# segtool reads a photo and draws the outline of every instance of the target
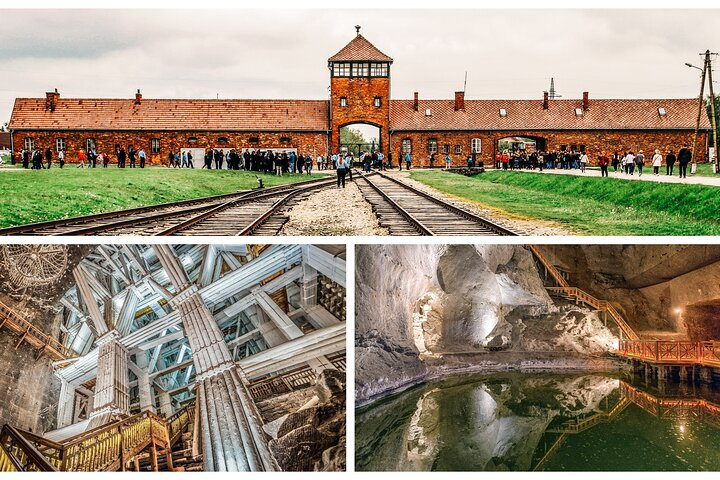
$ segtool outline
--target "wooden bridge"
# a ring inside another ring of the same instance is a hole
[[[66,347],[52,336],[46,334],[36,327],[30,322],[23,317],[25,316],[13,308],[0,301],[0,330],[4,327],[8,329],[12,332],[21,336],[15,347],[16,349],[24,342],[26,342],[55,361],[62,361],[77,356],[71,349]]]
[[[689,365],[696,365],[712,367],[720,367],[720,341],[646,341],[636,340],[634,341],[621,341],[617,353],[622,357],[641,360],[652,363],[680,366]]]

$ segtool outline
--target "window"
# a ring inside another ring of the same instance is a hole
[[[481,153],[481,139],[477,138],[473,138],[472,140],[471,138],[471,153]]]
[[[151,153],[154,154],[159,154],[160,152],[160,140],[156,138],[152,138],[154,139],[151,139]]]
[[[340,100],[340,107],[347,107],[347,97],[341,97]]]
[[[370,63],[370,77],[384,77],[388,76],[388,63]]]
[[[575,152],[575,151],[579,150],[578,149],[577,145],[571,145],[570,147],[571,151]]]
[[[350,77],[350,64],[346,63],[334,63],[333,66],[333,76],[338,77]]]
[[[374,106],[376,107],[380,107],[382,103],[381,98],[382,97],[374,97]]]
[[[442,148],[442,153],[444,154],[448,154],[449,152],[450,146],[448,144],[444,144]]]
[[[58,152],[61,151],[65,151],[66,149],[66,139],[64,138],[57,138],[55,142],[56,151]]]
[[[289,144],[291,142],[291,138],[289,137],[280,137],[280,143],[287,144]]]
[[[462,146],[460,144],[456,144],[455,147],[455,153],[457,154],[461,154],[462,152]]]
[[[666,116],[667,113],[665,108],[663,107],[659,107],[658,110],[658,114],[661,116]]]
[[[437,145],[437,140],[435,139],[429,139],[428,142],[428,153],[430,154],[437,153],[438,146]]]
[[[430,108],[426,108],[425,111],[425,116],[431,116],[432,114],[432,112]]]
[[[352,63],[352,72],[351,76],[356,77],[365,77],[369,76],[369,64],[365,63]]]
[[[575,114],[578,118],[579,117],[583,116],[583,109],[581,108],[576,108],[575,110]]]
[[[218,144],[225,145],[229,143],[229,142],[228,138],[224,137],[219,137],[217,141]]]
[[[252,144],[258,144],[259,142],[259,137],[250,137],[248,141]]]
[[[86,151],[91,151],[95,149],[96,149],[96,140],[93,138],[88,138],[86,141]],[[119,149],[119,147],[117,144],[116,147],[116,153]]]
[[[501,108],[500,107],[499,112],[500,117],[506,117],[507,115],[507,110],[505,108]]]
[[[411,153],[412,149],[412,144],[411,139],[403,139],[402,142],[402,152],[405,153]]]
[[[35,140],[32,138],[25,138],[24,141],[24,149],[30,151],[35,149]]]
[[[565,152],[567,149],[567,145],[560,145],[560,151]]]
[[[198,142],[198,138],[196,137],[189,137],[188,139],[188,143],[193,144],[197,144]]]

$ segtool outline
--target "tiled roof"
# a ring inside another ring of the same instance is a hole
[[[328,102],[323,100],[207,100],[185,99],[142,99],[138,105],[134,99],[91,99],[61,98],[57,100],[55,112],[46,110],[46,98],[17,98],[15,102],[10,124],[11,129],[123,130],[143,130],[274,131],[284,130],[303,131],[325,131],[328,127]]]
[[[582,107],[582,99],[549,100],[549,110],[543,110],[543,100],[465,100],[465,110],[454,111],[454,100],[420,100],[418,111],[413,110],[413,100],[391,100],[391,128],[395,130],[528,130],[532,129],[557,130],[577,129],[581,130],[664,129],[694,129],[697,118],[698,99],[590,99],[588,110],[581,116],[576,116],[575,109]],[[710,124],[707,115],[702,114],[701,128],[710,129]],[[667,115],[661,116],[657,110],[661,107],[665,109]],[[507,116],[502,117],[499,112],[501,108],[507,110]],[[425,114],[427,107],[432,111],[430,117]]]
[[[369,61],[392,62],[393,59],[380,51],[366,39],[362,35],[358,35],[337,53],[328,59],[329,62],[340,61]]]

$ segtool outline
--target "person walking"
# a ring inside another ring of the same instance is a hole
[[[635,162],[638,171],[639,177],[642,175],[644,163],[644,159],[645,157],[642,150],[641,151],[640,149],[638,154],[635,158]]]
[[[20,156],[22,160],[22,168],[27,169],[29,168],[29,153],[26,149],[22,149],[20,155]]]
[[[666,175],[671,176],[673,175],[674,164],[676,163],[676,157],[673,150],[671,149],[670,149],[666,157]]]
[[[617,172],[618,165],[620,164],[620,156],[618,152],[616,151],[615,151],[612,157],[612,166],[614,170],[614,172]]]
[[[137,153],[132,145],[131,145],[128,150],[128,156],[130,163],[130,168],[136,168],[136,157]]]
[[[601,169],[601,177],[608,177],[608,170],[609,160],[605,152],[601,152],[601,154],[598,158],[598,163]]]
[[[140,169],[145,168],[146,158],[146,154],[143,148],[142,147],[138,153],[138,156],[140,165]]]
[[[687,166],[692,160],[692,153],[688,147],[685,144],[678,153],[677,160],[679,164],[679,172],[680,178],[687,178]]]
[[[445,161],[446,169],[452,168],[451,167],[451,158],[449,153],[447,153],[445,157]]]
[[[58,153],[59,167],[60,168],[62,169],[65,163],[64,157],[65,158],[64,152],[61,148]]]
[[[347,174],[349,178],[349,181],[353,181],[352,172],[353,163],[354,159],[352,153],[348,152],[344,159],[343,163],[344,163]]]
[[[655,176],[659,176],[659,172],[662,162],[662,156],[657,148],[656,150],[655,148],[654,154],[652,159],[653,173]]]
[[[431,170],[432,169],[434,169],[435,158],[435,154],[436,153],[432,152],[429,157],[429,162]]]
[[[634,175],[635,161],[635,157],[632,151],[631,151],[626,154],[626,155],[624,159],[626,171],[627,174]]]
[[[182,152],[181,163],[181,168],[188,168],[187,157],[187,152],[185,151]]]
[[[180,158],[180,154],[179,152],[175,152],[174,155],[174,163],[175,167],[181,168]]]
[[[49,148],[47,148],[45,152],[45,159],[47,163],[47,169],[50,169],[52,164],[52,150]]]
[[[337,171],[337,188],[341,188],[339,187],[345,188],[345,179],[347,171],[345,165],[345,160],[339,157],[337,164],[336,173]]]
[[[306,157],[305,168],[306,175],[311,175],[312,170],[313,166],[313,158],[311,154]]]
[[[81,148],[78,152],[78,164],[76,168],[84,168],[85,166],[86,156],[85,151]]]
[[[411,169],[411,157],[410,152],[406,152],[405,157],[406,169],[409,170]]]
[[[581,173],[585,173],[586,168],[588,161],[588,157],[586,153],[587,152],[582,152],[582,154],[579,160],[579,164],[581,172]]]

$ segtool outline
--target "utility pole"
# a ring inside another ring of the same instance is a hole
[[[713,84],[712,73],[711,54],[708,49],[705,54],[706,69],[708,73],[708,77],[711,106],[711,125],[713,133],[713,145],[715,173],[720,173],[720,161],[718,155],[717,127],[715,98]]]
[[[704,57],[704,65],[702,69],[689,63],[685,63],[686,66],[697,69],[702,71],[697,120],[694,134],[692,151],[693,159],[693,163],[696,163],[696,153],[698,132],[701,118],[704,107],[704,89],[707,76],[710,83],[709,85],[711,108],[711,121],[715,159],[714,162],[714,173],[720,172],[720,165],[718,157],[717,130],[715,111],[715,101],[714,90],[712,82],[712,70],[711,55],[717,55],[717,53],[711,53],[708,49],[706,52],[698,54]]]

